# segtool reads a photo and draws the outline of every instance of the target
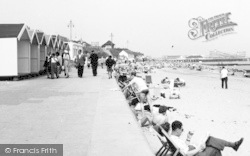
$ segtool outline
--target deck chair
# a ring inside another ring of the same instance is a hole
[[[159,126],[161,130],[167,141],[169,148],[169,150],[173,153],[169,155],[166,156],[185,156],[185,154],[183,154],[180,150],[174,143],[170,137],[164,129],[160,126]]]
[[[169,150],[169,146],[167,142],[165,141],[167,140],[163,140],[162,137],[158,132],[158,130],[159,126],[154,126],[153,129],[154,130],[156,135],[157,135],[157,137],[160,141],[162,144],[161,148],[157,151],[156,156],[163,156],[163,155],[168,153],[170,149]]]

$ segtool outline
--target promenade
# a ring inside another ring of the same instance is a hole
[[[108,79],[105,69],[98,68],[98,77],[93,77],[90,69],[85,68],[83,79],[78,78],[76,70],[72,69],[69,80],[63,77],[58,79],[51,80],[46,78],[46,76],[20,81],[0,81],[0,144],[63,144],[64,150],[64,156],[115,156],[119,155],[130,156],[137,155],[152,156],[153,154],[143,134],[141,129],[137,123],[116,83],[115,79]]]

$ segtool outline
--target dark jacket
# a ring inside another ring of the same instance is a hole
[[[77,54],[76,61],[77,66],[82,65],[80,66],[84,66],[85,62],[85,56],[83,55],[80,56],[78,55]]]
[[[91,64],[94,65],[98,65],[98,55],[96,53],[92,53],[90,56]]]
[[[106,60],[106,66],[110,68],[115,64],[115,61],[113,59],[109,58]]]
[[[51,63],[50,65],[51,61],[51,56],[46,56],[45,61],[43,66],[46,67],[50,67]]]

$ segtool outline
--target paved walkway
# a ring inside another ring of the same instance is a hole
[[[84,77],[81,79],[77,77],[75,69],[73,69],[69,79],[61,78],[52,80],[45,77],[46,76],[32,79],[13,82],[0,81],[0,144],[64,144],[64,156],[98,156],[127,155],[131,156],[136,155],[151,156],[153,154],[142,132],[130,110],[121,92],[117,91],[118,87],[114,79],[108,79],[105,70],[98,68],[98,77],[93,77],[90,69],[85,68]]]

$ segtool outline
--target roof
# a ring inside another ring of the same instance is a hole
[[[39,43],[41,43],[42,39],[43,39],[44,33],[42,32],[37,32],[37,36],[38,36]]]
[[[24,25],[25,24],[0,24],[0,38],[9,38],[18,37],[18,36]]]
[[[39,43],[39,44],[43,45],[47,45],[45,33],[44,35],[44,32],[42,32],[38,31],[37,34],[38,39]]]
[[[134,55],[134,52],[128,49],[124,49],[125,52],[129,54]]]
[[[51,35],[51,39],[53,44],[53,47],[56,48],[58,47],[57,42],[57,36],[55,35]]]
[[[57,39],[64,42],[69,42],[69,39],[68,38],[63,36],[57,35]]]
[[[30,36],[31,43],[39,44],[39,39],[38,41],[37,35],[35,30],[28,30],[29,38]],[[35,42],[34,43],[34,41],[35,41]]]
[[[167,56],[167,59],[178,59],[182,56],[178,55],[170,55],[172,56]]]
[[[51,39],[51,36],[49,35],[45,35],[45,38],[47,46],[53,47],[53,43]]]
[[[110,51],[113,56],[113,57],[117,57],[118,59],[119,53],[124,49],[110,49]]]
[[[33,39],[35,32],[34,30],[28,30],[28,33],[31,40]]]
[[[114,46],[115,44],[110,41],[107,41],[106,43],[101,46],[104,47],[107,45]]]
[[[191,59],[189,58],[204,58],[200,55],[192,55],[185,58]]]
[[[63,46],[63,50],[70,50],[70,48],[68,44],[69,43],[64,43]]]

